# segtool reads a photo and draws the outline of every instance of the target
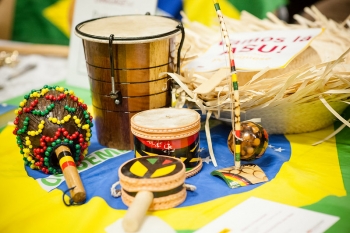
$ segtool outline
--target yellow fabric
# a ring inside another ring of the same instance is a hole
[[[319,139],[327,136],[333,131],[332,127],[320,131],[304,134],[288,135],[287,138],[291,143],[292,149],[292,155],[290,160],[283,165],[280,171],[275,178],[256,189],[245,193],[236,194],[233,198],[229,196],[198,205],[184,208],[167,210],[160,212],[155,212],[154,214],[169,223],[172,222],[172,226],[176,229],[197,229],[206,224],[230,209],[252,196],[274,201],[281,203],[299,207],[315,203],[328,195],[345,196],[346,194],[339,165],[336,147],[334,138],[324,143],[317,146],[310,145]],[[189,216],[193,216],[192,221],[188,221]],[[314,178],[320,176],[323,178],[315,180]],[[197,213],[201,213],[201,215],[196,217]],[[175,217],[176,222],[172,221]]]
[[[45,17],[61,31],[68,37],[70,36],[69,12],[69,8],[71,4],[72,0],[60,0],[46,8],[43,12],[44,17]]]
[[[183,4],[184,12],[186,12],[186,16],[188,17],[190,21],[196,21],[208,26],[216,25],[217,23],[217,15],[215,9],[213,5],[213,1],[193,0],[189,1],[184,1]],[[226,0],[221,0],[220,3],[220,7],[223,14],[224,15],[230,18],[237,19],[239,18],[240,14],[240,12],[230,3]]]
[[[311,133],[292,135],[287,135],[287,139],[291,142],[292,154],[290,161],[285,163],[275,178],[261,186],[248,192],[228,196],[204,203],[192,206],[152,212],[148,213],[162,219],[175,229],[180,230],[198,229],[238,204],[252,196],[274,201],[294,206],[304,206],[317,202],[328,195],[342,196],[346,195],[339,165],[334,138],[317,146],[311,146],[311,144],[328,135],[332,132],[332,127],[323,130]],[[27,176],[24,167],[23,162],[16,144],[15,137],[12,133],[14,126],[8,126],[0,133],[0,139],[2,151],[0,158],[0,180],[1,188],[0,197],[2,201],[0,215],[0,232],[17,232],[36,232],[40,223],[40,229],[47,229],[47,232],[104,232],[104,228],[124,216],[126,210],[116,210],[112,208],[100,197],[95,197],[87,203],[78,207],[66,207],[62,202],[62,191],[54,190],[48,193],[39,186],[37,181]],[[6,190],[9,186],[12,190]]]

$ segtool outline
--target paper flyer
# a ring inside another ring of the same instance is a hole
[[[292,233],[296,232],[301,233],[322,233],[339,220],[339,217],[303,209],[275,202],[254,197],[251,197],[228,211],[199,230],[195,231],[195,233],[264,233]]]
[[[308,47],[314,38],[323,32],[323,28],[311,28],[313,29],[274,30],[270,30],[255,32],[233,33],[229,35],[232,50],[234,57],[236,69],[243,70],[258,71],[267,68],[267,67],[271,69],[283,68],[288,65],[291,60]],[[208,72],[217,70],[224,67],[229,67],[229,61],[225,46],[221,41],[211,46],[206,52],[187,64],[183,68],[186,70],[193,70],[197,72]]]

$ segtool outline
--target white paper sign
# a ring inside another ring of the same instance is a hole
[[[157,0],[83,0],[75,0],[75,7],[70,39],[68,63],[68,67],[67,84],[89,89],[89,82],[85,63],[84,52],[81,38],[78,37],[74,34],[76,25],[86,20],[108,16],[132,14],[145,14],[148,12],[153,15],[156,11],[157,5]]]
[[[304,233],[322,233],[339,220],[339,217],[303,209],[258,198],[252,197],[238,205],[197,231],[194,233],[219,233],[223,232],[228,233],[261,233],[265,232],[272,233],[289,233],[293,232]]]
[[[229,36],[234,57],[236,69],[245,70],[261,70],[268,67],[269,69],[283,68],[288,65],[289,62],[306,48],[317,35],[321,34],[323,30],[319,27],[314,29],[282,30],[271,30],[256,32],[234,33],[230,34]],[[186,65],[183,69],[188,69],[200,72],[207,72],[217,70],[224,67],[229,67],[229,59],[225,49],[225,45],[220,42],[211,46],[205,53]]]

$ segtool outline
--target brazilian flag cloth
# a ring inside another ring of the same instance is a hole
[[[336,216],[341,218],[327,231],[336,233],[343,232],[350,232],[350,223],[349,219],[350,209],[350,142],[349,138],[350,128],[345,128],[334,137],[316,146],[311,145],[329,135],[341,124],[336,121],[335,126],[331,126],[318,131],[308,133],[288,135],[270,135],[269,146],[264,155],[260,158],[253,161],[265,171],[269,181],[234,189],[229,188],[221,178],[209,174],[214,170],[228,167],[233,165],[233,158],[227,147],[227,138],[231,129],[228,125],[213,119],[210,124],[214,149],[218,167],[214,167],[210,160],[204,129],[200,131],[200,156],[203,161],[203,169],[196,175],[187,179],[186,183],[196,186],[196,191],[188,191],[186,200],[180,205],[174,208],[166,210],[149,212],[148,214],[171,227],[177,233],[190,233],[199,229],[237,205],[251,197],[255,197]],[[1,191],[0,232],[102,232],[125,215],[128,206],[123,204],[122,200],[111,195],[110,189],[118,180],[118,169],[121,164],[134,157],[134,153],[130,151],[124,151],[103,147],[98,143],[94,130],[88,155],[78,169],[87,194],[86,204],[75,206],[66,207],[62,200],[63,192],[68,190],[63,175],[46,175],[41,172],[33,170],[25,166],[16,143],[13,126],[7,126],[0,134],[1,149],[0,156],[0,179]],[[342,114],[345,119],[350,119],[350,107]]]
[[[196,21],[208,26],[213,25],[213,19],[217,21],[217,16],[215,11],[213,8],[213,2],[210,0],[174,0],[170,1],[166,0],[158,0],[158,8],[167,13],[171,16],[181,20],[180,10],[181,12],[182,10],[191,21]],[[247,1],[241,0],[220,0],[220,7],[224,15],[229,17],[238,19],[241,11],[246,11],[259,18],[262,19],[266,18],[266,12],[275,12],[280,8],[287,5],[288,1],[286,0],[251,0]]]
[[[44,44],[48,44],[69,45],[70,31],[70,13],[74,4],[72,0],[16,0],[12,37],[12,40],[17,41]],[[181,19],[180,11],[183,11],[191,21],[198,21],[205,25],[210,26],[217,17],[211,0],[158,0],[157,6],[159,11],[177,19]],[[265,18],[267,12],[273,12],[280,7],[287,4],[287,0],[251,0],[247,1],[239,0],[221,0],[220,3],[223,14],[232,18],[239,18],[240,13],[243,9],[260,18]],[[128,1],[120,1],[121,3]]]
[[[41,44],[49,44],[68,45],[69,43],[70,32],[69,17],[69,10],[71,6],[71,0],[16,0],[12,37],[12,40],[17,41]]]

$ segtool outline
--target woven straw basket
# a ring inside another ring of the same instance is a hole
[[[251,72],[237,72],[241,106],[241,121],[260,118],[260,124],[266,129],[269,134],[283,134],[311,132],[331,125],[339,116],[349,104],[350,96],[350,31],[346,24],[350,24],[349,22],[338,24],[331,20],[326,19],[316,8],[306,8],[306,12],[314,17],[315,21],[311,22],[297,15],[295,17],[299,23],[294,25],[287,24],[279,20],[272,14],[268,14],[268,19],[261,20],[243,11],[240,20],[227,19],[226,24],[229,32],[258,31],[267,30],[321,27],[325,28],[324,32],[313,41],[309,47],[292,60],[286,68],[282,69]],[[217,119],[227,122],[231,122],[231,103],[230,96],[227,92],[218,90],[224,90],[227,83],[220,83],[216,89],[207,94],[195,94],[196,89],[200,84],[201,80],[209,79],[214,73],[196,73],[192,71],[182,70],[182,74],[176,77],[172,76],[180,85],[178,95],[181,91],[186,93],[188,106],[201,109],[204,114],[211,112]],[[182,54],[184,64],[205,51],[211,44],[220,39],[220,34],[217,36],[218,28],[209,28],[194,22],[190,22],[183,14],[186,36]]]
[[[269,134],[282,134],[286,133],[288,134],[310,132],[326,127],[332,124],[336,118],[324,105],[319,99],[311,102],[293,105],[288,107],[284,106],[279,106],[267,108],[260,110],[251,110],[241,114],[241,121],[246,120],[260,118],[261,120],[261,125],[266,129]],[[335,102],[328,102],[331,107],[338,113],[342,113],[348,104],[339,101]],[[220,120],[227,122],[230,118],[230,112],[221,112],[221,116]]]

